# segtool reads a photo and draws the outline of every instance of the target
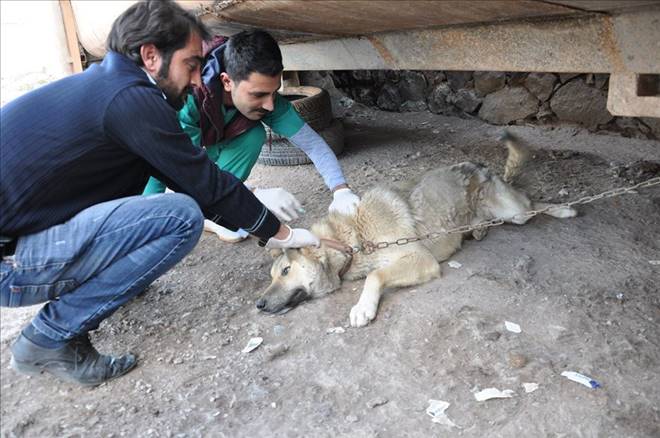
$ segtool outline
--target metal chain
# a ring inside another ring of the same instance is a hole
[[[377,250],[383,249],[395,245],[401,246],[407,244],[424,240],[430,240],[441,237],[442,235],[464,233],[478,230],[482,230],[504,224],[507,220],[518,219],[529,219],[537,215],[553,209],[571,207],[575,205],[592,203],[597,200],[609,198],[633,192],[638,189],[646,188],[660,184],[660,177],[656,177],[629,187],[618,188],[609,190],[596,195],[582,197],[576,200],[560,204],[549,205],[541,209],[535,210],[530,210],[516,215],[510,218],[489,220],[473,225],[465,225],[449,229],[450,230],[443,229],[420,236],[400,238],[394,241],[384,241],[378,242],[364,241],[361,246],[352,248],[352,254],[360,252],[368,255]]]

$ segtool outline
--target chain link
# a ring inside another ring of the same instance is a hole
[[[508,220],[512,220],[529,219],[548,210],[571,207],[575,205],[586,204],[599,200],[618,196],[629,193],[634,193],[638,189],[646,188],[660,184],[660,177],[655,177],[632,186],[613,189],[606,191],[596,195],[582,197],[576,200],[560,204],[549,205],[541,209],[535,210],[530,210],[505,219],[493,219],[473,225],[464,225],[447,230],[443,229],[420,236],[400,238],[394,241],[389,242],[385,241],[378,242],[364,241],[361,246],[351,248],[353,254],[360,252],[368,255],[377,250],[383,249],[395,245],[400,246],[424,240],[430,240],[438,238],[444,235],[463,233],[486,229],[504,224]]]

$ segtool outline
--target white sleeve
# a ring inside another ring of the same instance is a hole
[[[324,139],[317,133],[306,123],[296,134],[288,138],[292,143],[304,152],[309,157],[324,180],[327,187],[331,190],[338,185],[346,183],[342,170],[334,153]]]

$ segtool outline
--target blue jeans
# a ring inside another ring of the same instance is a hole
[[[55,341],[64,341],[97,328],[101,321],[108,317],[121,306],[140,293],[152,282],[172,267],[194,248],[203,230],[203,216],[196,202],[186,195],[176,193],[151,196],[136,196],[109,201],[85,209],[65,223],[19,238],[15,255],[4,259],[0,265],[0,306],[15,307],[47,302],[31,323],[37,330]]]

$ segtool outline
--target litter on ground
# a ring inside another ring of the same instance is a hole
[[[522,330],[521,329],[520,325],[517,324],[509,321],[505,321],[505,328],[509,331],[515,333],[521,333]]]
[[[336,327],[328,328],[326,331],[327,334],[341,334],[345,333],[345,329],[343,327],[340,326]]]
[[[531,393],[535,391],[539,388],[539,385],[536,383],[522,383],[522,385],[526,393]]]
[[[259,337],[254,337],[250,339],[245,347],[242,351],[242,353],[248,353],[254,350],[262,344],[263,340],[263,338]]]
[[[453,261],[449,261],[448,264],[451,268],[458,269],[462,267],[462,264],[459,262],[455,261],[451,260]]]
[[[496,388],[487,388],[474,394],[476,400],[482,402],[480,401],[485,401],[490,399],[499,398],[511,398],[516,393],[512,390],[508,389],[502,391]]]
[[[602,386],[596,381],[587,376],[581,374],[576,372],[570,371],[565,371],[560,374],[570,380],[581,384],[592,389],[596,389]]]
[[[427,414],[432,417],[432,422],[442,424],[451,427],[461,428],[457,425],[446,415],[445,412],[451,404],[445,401],[430,399],[429,401],[429,405],[426,410]]]

